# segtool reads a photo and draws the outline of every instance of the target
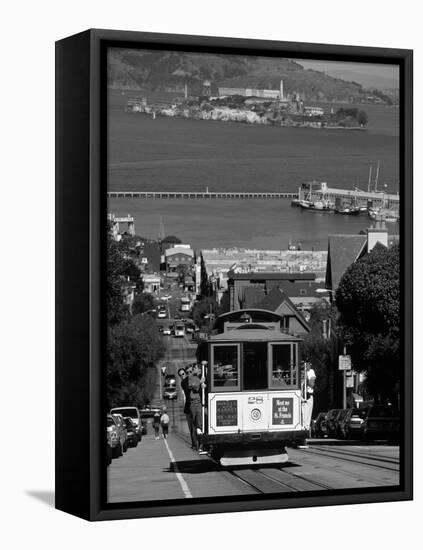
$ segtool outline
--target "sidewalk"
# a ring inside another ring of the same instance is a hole
[[[144,435],[141,441],[136,448],[131,448],[121,457],[113,460],[108,469],[108,502],[124,502],[189,498],[193,495],[178,470],[177,463],[192,464],[204,459],[209,460],[207,456],[200,456],[190,448],[188,443],[176,434],[171,432],[165,441],[162,436],[157,441],[152,434]],[[173,462],[176,461],[176,468]]]

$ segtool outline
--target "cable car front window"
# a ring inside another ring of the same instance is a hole
[[[270,389],[282,389],[297,386],[297,370],[295,364],[295,348],[290,344],[271,344],[271,372]]]
[[[247,342],[243,344],[243,384],[244,390],[262,390],[267,388],[267,344],[260,342]]]
[[[231,391],[239,389],[239,378],[238,345],[212,345],[212,389],[214,390]]]

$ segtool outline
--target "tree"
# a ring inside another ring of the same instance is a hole
[[[309,322],[310,332],[303,337],[302,354],[302,359],[311,363],[316,375],[314,410],[314,415],[321,411],[326,411],[333,407],[335,402],[335,377],[338,346],[338,339],[336,325],[336,308],[322,300],[322,301],[313,306]]]
[[[367,114],[364,110],[360,110],[357,117],[358,123],[361,126],[366,126],[368,122],[368,118]]]
[[[209,278],[206,269],[205,264],[202,253],[200,255],[200,291],[201,295],[205,297],[209,297],[211,295],[210,284]]]
[[[212,314],[215,318],[222,313],[222,309],[216,301],[214,297],[203,297],[201,300],[195,303],[193,308],[192,315],[194,321],[197,326],[210,326],[210,319],[208,318],[204,319],[205,316]]]
[[[379,244],[371,252],[353,264],[342,277],[336,293],[336,304],[340,314],[339,321],[343,338],[352,357],[354,369],[367,375],[366,383],[367,389],[377,402],[394,402],[400,378],[400,272],[399,267],[400,259],[399,246],[394,246],[388,249]]]
[[[109,407],[124,405],[133,405],[141,407],[150,402],[153,397],[155,388],[157,371],[156,366],[157,361],[163,357],[164,347],[156,323],[150,316],[136,315],[109,328],[107,343],[107,402]]]
[[[111,235],[108,235],[107,248],[107,284],[106,293],[107,317],[109,324],[117,324],[129,316],[129,307],[123,303],[123,285],[125,281],[131,281],[136,284],[138,290],[142,289],[142,283],[140,279],[141,274],[140,270],[128,255],[128,243],[125,238],[119,242],[115,241]]]
[[[135,296],[134,301],[132,307],[132,314],[140,314],[146,312],[155,308],[155,302],[154,298],[150,293],[143,292]]]
[[[122,290],[122,256],[116,243],[110,235],[107,244],[107,276],[106,295],[107,315],[108,323],[111,325],[119,323],[129,315],[129,308],[123,303]]]

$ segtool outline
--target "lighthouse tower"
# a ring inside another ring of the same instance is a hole
[[[210,97],[211,95],[211,83],[209,80],[205,80],[203,83],[202,95],[205,96]]]

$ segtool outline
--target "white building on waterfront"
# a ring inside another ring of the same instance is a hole
[[[280,99],[284,99],[284,95],[283,80],[281,80],[279,90],[267,89],[244,88],[238,87],[235,88],[231,87],[218,87],[218,93],[220,97],[227,96],[232,96],[237,95],[247,97],[258,97],[266,99],[273,99],[277,100]]]

